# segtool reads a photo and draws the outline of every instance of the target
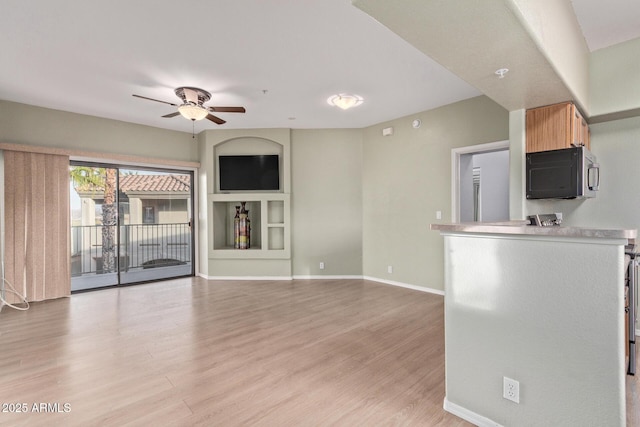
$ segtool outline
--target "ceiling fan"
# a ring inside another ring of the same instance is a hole
[[[210,113],[212,112],[233,113],[245,113],[245,107],[213,107],[215,106],[205,107],[203,104],[211,99],[211,94],[204,90],[192,87],[180,87],[175,89],[175,93],[182,101],[181,105],[133,94],[134,97],[145,99],[170,105],[178,108],[178,111],[162,116],[165,118],[171,118],[180,115],[192,121],[207,119],[219,125],[226,123],[226,121]]]

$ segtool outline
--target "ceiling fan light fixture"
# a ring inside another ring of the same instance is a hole
[[[330,105],[336,106],[344,110],[346,110],[360,105],[363,103],[363,99],[360,95],[342,94],[338,94],[330,97],[327,101]]]
[[[181,115],[186,118],[193,121],[201,120],[207,117],[209,111],[205,108],[199,105],[191,104],[187,103],[179,106],[178,110]]]

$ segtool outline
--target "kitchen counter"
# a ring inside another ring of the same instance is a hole
[[[506,221],[508,222],[485,223],[463,223],[431,224],[430,229],[445,232],[458,232],[471,233],[494,234],[502,234],[563,237],[584,238],[625,239],[634,242],[637,236],[637,230],[633,229],[605,229],[559,226],[540,227],[528,225],[528,221]]]
[[[527,225],[523,220],[497,223],[432,224],[430,229],[439,231],[443,238],[445,281],[445,366],[446,388],[444,409],[477,425],[520,425],[524,419],[531,425],[592,425],[625,426],[624,279],[626,245],[637,236],[636,230],[583,228],[562,226],[539,227]],[[519,381],[519,404],[503,399],[503,377]]]

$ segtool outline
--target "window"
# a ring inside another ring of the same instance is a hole
[[[155,223],[155,208],[152,206],[146,206],[142,209],[144,210],[143,215],[143,223],[147,224],[151,224]]]

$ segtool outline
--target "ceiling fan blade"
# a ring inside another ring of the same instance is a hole
[[[246,111],[244,107],[217,107],[211,106],[213,107],[208,107],[209,110],[215,112],[239,113],[245,113]]]
[[[208,114],[206,118],[211,121],[220,125],[226,123],[226,121],[222,119],[211,114]]]
[[[177,107],[177,104],[159,100],[142,96],[134,94],[131,96],[137,97],[143,99],[149,100],[166,104]]]
[[[173,113],[168,114],[161,116],[164,118],[170,118],[174,117],[181,114],[179,113],[181,112],[175,112]]]
[[[199,105],[198,98],[198,93],[190,88],[186,87],[182,89],[187,103],[191,103],[197,105]]]

